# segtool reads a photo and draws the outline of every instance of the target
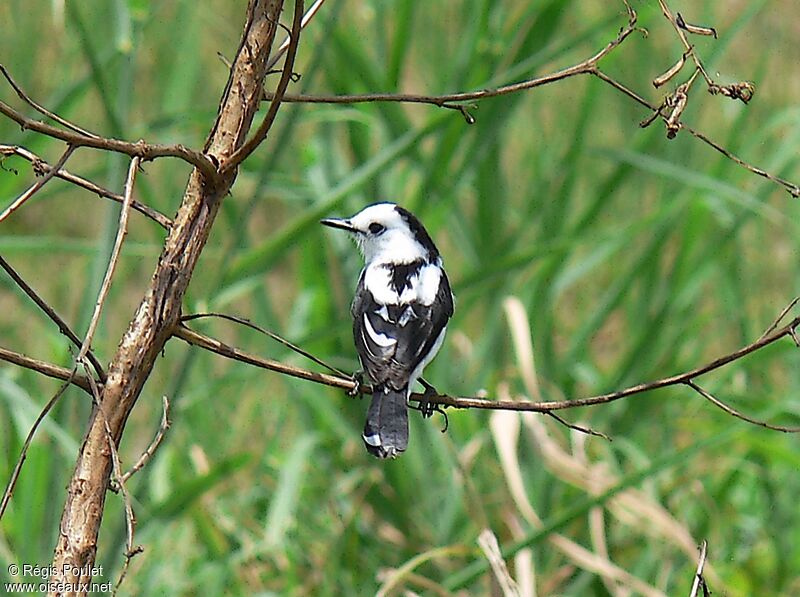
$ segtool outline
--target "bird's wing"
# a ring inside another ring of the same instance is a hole
[[[388,384],[395,390],[406,388],[411,374],[428,354],[433,347],[453,313],[453,298],[447,278],[443,270],[436,298],[429,306],[415,300],[395,305],[382,305],[376,302],[372,293],[364,285],[362,275],[352,309],[354,321],[354,339],[361,363],[374,384]]]

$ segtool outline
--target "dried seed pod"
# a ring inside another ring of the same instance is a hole
[[[683,18],[680,13],[677,13],[676,18],[676,24],[682,29],[690,33],[705,36],[713,36],[716,40],[718,36],[715,28],[695,25],[686,22]]]
[[[681,70],[685,63],[688,53],[688,51],[681,56],[681,57],[673,66],[660,76],[655,78],[652,83],[653,83],[654,87],[658,88],[669,81]]]

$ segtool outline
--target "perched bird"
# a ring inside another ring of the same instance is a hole
[[[392,203],[378,203],[367,207],[349,219],[322,219],[321,224],[351,232],[365,259],[365,266],[360,275],[351,311],[355,344],[362,367],[369,379],[373,392],[362,437],[369,453],[381,458],[394,457],[406,450],[408,442],[408,401],[414,383],[420,379],[424,368],[439,351],[445,336],[447,322],[453,313],[454,300],[439,252],[419,220],[407,210]]]

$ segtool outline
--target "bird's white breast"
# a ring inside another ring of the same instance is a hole
[[[364,279],[365,288],[371,292],[376,302],[389,305],[406,304],[413,302],[418,302],[427,306],[433,304],[438,291],[442,273],[440,263],[422,265],[417,273],[411,276],[407,285],[403,287],[399,294],[392,285],[391,269],[380,263],[370,263],[366,268]]]

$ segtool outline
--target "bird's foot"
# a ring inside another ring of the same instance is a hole
[[[423,418],[430,418],[434,413],[438,413],[442,415],[444,419],[444,425],[441,431],[443,433],[447,431],[449,424],[449,420],[444,408],[441,404],[431,402],[430,398],[440,395],[435,387],[420,377],[419,382],[424,386],[424,392],[417,405],[408,404],[409,408],[417,410],[422,414]]]
[[[351,397],[360,397],[362,394],[362,388],[364,384],[364,371],[357,371],[353,373],[351,378],[354,383],[353,388],[347,391],[346,394]]]
[[[421,377],[418,381],[424,386],[424,392],[422,398],[419,403],[418,409],[424,418],[428,418],[432,416],[434,412],[442,412],[441,407],[428,401],[430,398],[438,395],[438,392],[435,387],[423,379]]]

